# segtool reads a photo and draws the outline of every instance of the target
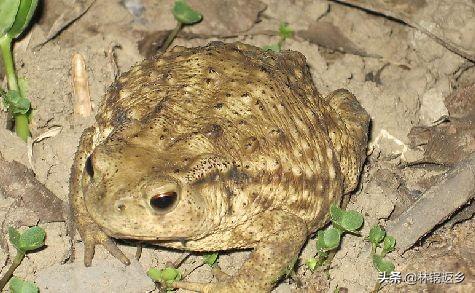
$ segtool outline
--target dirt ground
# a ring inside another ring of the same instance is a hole
[[[456,112],[446,98],[475,84],[475,66],[469,54],[463,54],[416,26],[428,19],[449,40],[453,34],[463,52],[475,52],[475,3],[471,1],[414,1],[408,6],[412,12],[421,7],[429,7],[415,17],[413,12],[411,21],[400,21],[394,14],[389,17],[335,1],[312,0],[190,1],[190,5],[203,12],[204,22],[188,28],[173,44],[190,47],[206,44],[212,40],[239,41],[258,46],[268,45],[278,41],[276,34],[280,22],[285,21],[296,31],[295,36],[284,43],[283,49],[299,51],[306,56],[315,83],[321,94],[325,95],[338,88],[346,88],[355,94],[372,119],[368,159],[363,172],[359,189],[352,195],[348,208],[361,212],[365,216],[364,235],[376,222],[384,225],[404,212],[430,188],[441,182],[442,176],[475,149],[473,112],[450,119],[455,113],[473,110],[474,88],[464,95]],[[79,118],[73,115],[73,94],[71,78],[71,55],[78,52],[85,58],[93,107],[97,106],[102,96],[115,78],[113,53],[121,73],[145,58],[139,51],[139,42],[157,32],[174,29],[175,23],[170,11],[174,1],[166,0],[96,0],[87,11],[83,10],[92,1],[49,0],[43,3],[31,31],[15,44],[15,62],[20,75],[28,79],[30,98],[34,109],[31,127],[33,139],[51,129],[60,129],[58,134],[33,144],[33,160],[31,166],[27,158],[27,146],[4,126],[0,130],[0,151],[7,161],[15,160],[34,170],[37,179],[61,199],[67,201],[70,168],[81,132],[93,122],[93,117]],[[69,254],[70,242],[64,222],[40,223],[47,233],[46,248],[28,255],[14,274],[36,282],[42,292],[158,292],[154,284],[144,273],[150,267],[164,267],[165,263],[180,258],[184,253],[146,246],[139,261],[126,268],[99,247],[91,269],[82,266],[82,242],[77,238],[76,262],[64,263]],[[403,284],[382,286],[383,292],[474,292],[475,244],[473,210],[465,218],[440,224],[414,247],[402,255],[396,252],[388,255],[400,272],[464,272],[465,280],[459,284]],[[310,239],[302,252],[293,277],[282,280],[274,292],[332,292],[338,286],[341,292],[370,292],[375,285],[378,275],[370,263],[370,245],[359,238],[351,235],[344,239],[329,269],[312,272],[305,265],[305,260],[316,254],[315,239]],[[13,200],[3,193],[0,199],[0,215],[3,233],[10,222],[21,227],[35,225],[41,219],[26,207],[11,209]],[[249,253],[245,251],[220,254],[219,264],[226,273],[235,274]],[[79,16],[51,40],[41,44],[66,12]],[[186,280],[204,282],[213,281],[210,267],[201,266],[188,275]],[[202,256],[192,255],[180,268],[186,271],[197,266]],[[3,274],[7,268],[9,253],[3,248],[0,253]],[[121,248],[129,256],[133,256],[136,248],[133,244],[121,243]],[[441,15],[440,11],[449,11],[452,4],[456,12]],[[6,115],[2,115],[2,124],[6,126]]]

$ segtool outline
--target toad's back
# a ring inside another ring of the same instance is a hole
[[[234,167],[232,171],[226,173],[232,183],[225,187],[231,199],[229,215],[247,215],[265,209],[280,209],[298,216],[306,222],[309,229],[313,230],[324,221],[330,202],[338,201],[342,193],[350,191],[355,187],[364,158],[367,138],[368,116],[348,91],[338,91],[326,98],[321,97],[314,86],[303,55],[295,52],[271,53],[243,44],[226,44],[215,42],[207,46],[190,49],[178,48],[158,58],[146,61],[122,76],[106,96],[96,119],[104,139],[131,139],[134,144],[153,145],[158,153],[166,152],[169,157],[175,154],[207,154],[222,158]],[[199,177],[201,184],[215,179],[215,175],[198,170],[193,176]],[[174,169],[186,168],[187,161],[173,162]]]

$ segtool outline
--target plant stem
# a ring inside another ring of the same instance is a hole
[[[4,61],[4,65],[8,82],[8,88],[11,90],[17,91],[19,90],[16,76],[14,66],[12,53],[11,49],[12,39],[8,35],[4,35],[4,36],[0,38],[0,47],[2,54],[3,59]]]
[[[286,39],[280,38],[277,44],[280,52],[282,49],[283,44],[285,40]]]
[[[380,288],[381,290],[381,284],[378,280],[374,287],[372,291],[370,292],[375,293],[379,292]]]
[[[29,121],[28,116],[25,114],[19,114],[14,116],[15,122],[15,131],[16,133],[22,140],[27,141],[28,137],[30,136],[30,132],[28,127]]]
[[[12,39],[9,35],[5,35],[0,38],[0,48],[2,55],[3,60],[8,83],[8,89],[15,91],[20,92],[19,89],[16,75],[14,65],[12,53]],[[26,141],[30,134],[28,126],[28,118],[26,114],[20,114],[14,115],[15,123],[15,131],[19,137]]]
[[[178,33],[181,29],[183,25],[181,22],[177,22],[177,24],[175,28],[173,30],[168,36],[164,44],[161,49],[162,52],[165,52],[171,44],[172,42],[175,38]]]
[[[0,291],[3,289],[10,279],[12,277],[13,273],[17,267],[18,267],[25,256],[25,253],[20,251],[17,251],[15,258],[14,258],[10,267],[6,273],[0,280]]]

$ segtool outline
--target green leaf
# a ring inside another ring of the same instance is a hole
[[[25,29],[28,25],[36,9],[39,0],[21,0],[15,20],[13,24],[9,30],[8,29],[8,34],[11,38],[15,38],[19,36]]]
[[[292,37],[294,32],[292,28],[286,23],[285,22],[281,22],[279,28],[279,35],[283,41],[284,40]]]
[[[160,270],[156,268],[150,268],[147,272],[146,274],[153,280],[157,282],[161,282],[162,281],[161,270]]]
[[[330,250],[337,248],[340,243],[341,236],[341,232],[338,230],[332,227],[330,227],[324,231],[323,237],[325,245],[329,251]]]
[[[176,0],[174,6],[172,10],[172,12],[176,20],[181,23],[186,24],[193,24],[198,22],[202,20],[202,14],[194,10],[183,0]]]
[[[326,249],[323,237],[324,231],[320,230],[317,233],[316,247],[318,252],[324,252]]]
[[[396,239],[392,236],[388,235],[384,238],[383,245],[383,249],[384,253],[386,253],[390,252],[394,250],[396,243]]]
[[[362,215],[359,213],[355,211],[344,211],[342,216],[340,225],[343,228],[347,231],[353,232],[361,228],[363,224],[364,220]]]
[[[337,223],[341,223],[344,211],[337,206],[338,205],[332,204],[330,208],[330,212],[331,218],[332,221]]]
[[[212,267],[216,262],[218,258],[218,253],[210,253],[212,254],[207,254],[203,255],[203,263],[208,265]]]
[[[262,47],[263,50],[267,51],[280,52],[281,50],[281,45],[277,43],[276,44],[268,45]]]
[[[371,243],[378,244],[385,238],[386,233],[379,225],[375,225],[370,229],[369,236],[369,240]]]
[[[175,281],[177,281],[181,279],[181,275],[180,271],[174,268],[171,268],[167,267],[161,271],[161,274],[163,281],[169,285],[170,285]]]
[[[37,249],[45,245],[44,244],[44,243],[46,235],[45,231],[42,227],[35,226],[28,229],[24,232],[21,234],[19,244],[20,242],[20,249],[25,252],[28,251]]]
[[[18,230],[12,227],[9,227],[8,229],[9,239],[12,244],[15,248],[19,250],[20,248],[20,238],[21,236]]]
[[[182,276],[180,271],[174,268],[167,267],[165,268],[160,270],[155,268],[151,268],[147,271],[147,275],[153,280],[157,282],[159,282],[168,287],[170,287],[174,281],[176,281],[180,280]]]
[[[382,256],[378,255],[373,255],[373,264],[376,269],[380,272],[391,273],[395,268],[394,264],[390,261],[386,260],[384,260]]]
[[[330,227],[323,231],[319,231],[317,235],[317,250],[320,251],[327,251],[332,250],[338,247],[339,243],[340,245],[341,232],[335,228],[331,227]]]
[[[308,268],[313,272],[318,265],[318,263],[317,259],[313,258],[311,258],[307,260],[306,263],[305,263]]]
[[[20,5],[20,0],[1,0],[0,3],[0,37],[4,35],[12,26],[15,21],[15,16],[17,15],[18,9]]]
[[[3,101],[6,108],[14,115],[22,114],[26,114],[29,110],[31,105],[30,101],[26,98],[22,97],[18,91],[9,90],[3,97]]]
[[[13,293],[38,293],[39,291],[38,287],[33,283],[31,282],[25,281],[17,277],[13,276],[10,281],[9,284],[10,291]]]

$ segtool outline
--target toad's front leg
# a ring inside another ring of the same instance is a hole
[[[176,288],[180,288],[200,292],[216,292],[220,293],[243,292],[269,292],[280,278],[292,269],[300,251],[307,238],[307,227],[300,218],[282,211],[275,210],[266,212],[258,217],[251,227],[247,227],[241,231],[237,231],[236,237],[249,238],[254,238],[254,235],[262,235],[258,239],[254,250],[235,276],[231,277],[227,282],[204,284],[178,281],[172,285]],[[267,232],[263,236],[263,231]]]
[[[83,171],[87,163],[87,157],[91,154],[93,146],[93,137],[95,129],[91,127],[86,129],[81,137],[79,147],[76,153],[71,171],[69,203],[71,208],[72,219],[70,224],[70,233],[72,238],[74,238],[74,228],[72,222],[77,226],[85,247],[84,256],[84,262],[86,266],[90,266],[92,261],[96,245],[103,245],[109,252],[123,263],[127,265],[130,263],[129,259],[125,256],[111,239],[102,230],[92,219],[87,210],[84,200],[84,196],[81,184]]]

